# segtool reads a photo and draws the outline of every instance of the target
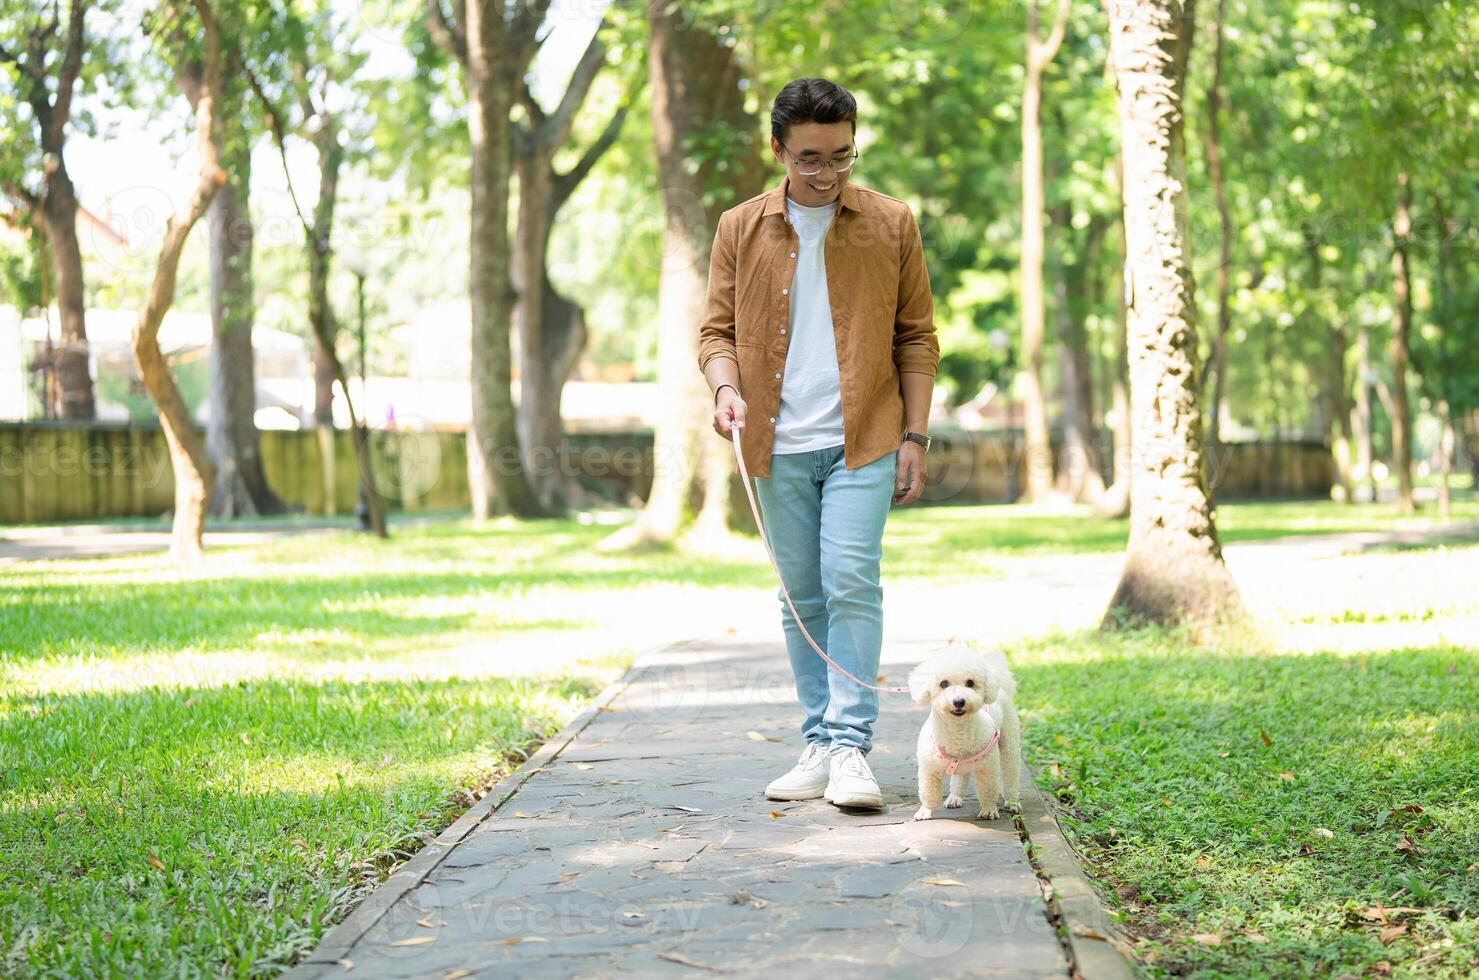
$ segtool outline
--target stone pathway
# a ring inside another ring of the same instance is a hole
[[[917,805],[912,750],[923,712],[900,694],[885,695],[870,760],[885,792],[886,811],[843,811],[823,801],[772,803],[760,795],[765,783],[791,765],[799,750],[799,716],[777,626],[768,619],[752,628],[671,646],[642,658],[615,697],[592,712],[589,724],[513,791],[498,786],[484,803],[503,798],[496,810],[476,809],[421,853],[330,934],[294,977],[440,977],[450,974],[543,976],[726,972],[744,976],[794,968],[861,969],[872,975],[1064,977],[1069,969],[1012,821],[976,822],[971,805],[927,822],[911,821]],[[889,644],[891,682],[902,682],[904,669],[949,638],[948,634]]]
[[[387,881],[332,931],[291,977],[585,976],[722,973],[748,975],[798,968],[860,969],[871,975],[1065,977],[1069,967],[1011,821],[975,822],[969,805],[917,824],[912,749],[924,712],[901,695],[884,695],[870,760],[885,792],[886,812],[844,812],[823,801],[783,804],[763,800],[761,789],[799,753],[799,712],[783,650],[775,590],[743,590],[709,613],[716,632],[642,656],[630,674]],[[1058,629],[1082,629],[1098,621],[1114,589],[1124,557],[1106,554],[1015,559],[1003,563],[1003,576],[948,584],[885,581],[884,675],[901,684],[909,667],[956,634],[1005,642]],[[1384,585],[1403,562],[1440,560],[1368,549],[1473,539],[1475,526],[1413,535],[1336,535],[1227,546],[1228,562],[1253,610],[1277,622],[1283,597],[1318,580],[1342,609],[1368,579]],[[1034,836],[1052,829],[1041,805],[1028,826]],[[1332,626],[1318,622],[1304,628],[1320,631],[1326,645]],[[1333,564],[1328,558],[1354,552],[1370,555]],[[1114,962],[1092,975],[1114,976]]]

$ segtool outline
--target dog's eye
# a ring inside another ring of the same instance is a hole
[[[943,689],[949,687],[949,679],[941,679],[939,686]]]
[[[969,678],[966,682],[966,686],[969,688],[974,688],[974,680]]]

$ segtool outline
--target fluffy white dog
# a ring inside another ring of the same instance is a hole
[[[1011,697],[1016,687],[1011,676],[992,666],[984,653],[954,641],[913,669],[907,682],[914,702],[932,707],[920,733],[917,746],[918,783],[921,805],[913,819],[927,820],[942,801],[944,776],[950,775],[950,793],[943,803],[948,809],[961,807],[967,775],[973,775],[980,809],[978,819],[998,818],[998,796],[1004,796],[1007,811],[1020,812],[1019,783],[1021,760],[1020,722]]]

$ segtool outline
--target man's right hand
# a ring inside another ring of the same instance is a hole
[[[713,418],[713,425],[716,432],[732,441],[731,422],[737,422],[743,428],[747,412],[747,405],[732,385],[721,386],[717,394]]]

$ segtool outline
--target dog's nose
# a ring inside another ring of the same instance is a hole
[[[954,699],[953,703],[954,707],[959,708],[963,708],[966,703],[965,699],[962,697]]]

